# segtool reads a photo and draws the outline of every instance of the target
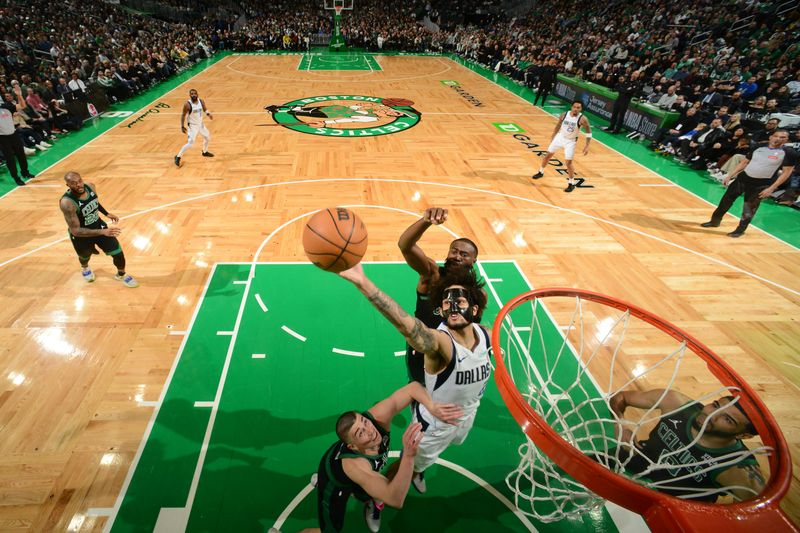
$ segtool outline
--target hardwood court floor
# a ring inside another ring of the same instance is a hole
[[[576,168],[594,187],[563,193],[564,180],[551,169],[534,186],[529,179],[538,162],[523,141],[546,146],[554,124],[551,116],[447,58],[379,56],[380,71],[297,71],[300,56],[229,56],[157,100],[169,106],[133,124],[136,115],[41,174],[38,187],[21,188],[0,199],[0,375],[5,376],[0,394],[0,530],[101,530],[117,498],[210,272],[213,263],[260,260],[274,262],[304,260],[300,239],[303,217],[327,205],[354,205],[370,230],[369,261],[400,261],[396,237],[430,205],[449,207],[448,231],[472,237],[480,246],[480,258],[515,260],[533,286],[572,286],[610,294],[660,314],[704,341],[753,385],[779,421],[795,457],[799,457],[800,327],[799,251],[755,229],[736,241],[724,236],[736,223],[729,217],[718,231],[699,228],[713,207],[595,141],[588,157],[576,157]],[[417,126],[395,134],[347,139],[303,134],[280,127],[257,126],[273,122],[263,106],[323,95],[355,95],[410,99],[423,118]],[[103,205],[122,218],[122,241],[129,267],[142,286],[132,291],[114,281],[111,260],[100,256],[91,259],[98,279],[91,286],[82,281],[58,206],[64,172],[75,170],[97,185]],[[196,88],[215,116],[211,122],[213,159],[200,157],[199,140],[176,169],[171,159],[185,141],[179,129],[179,112],[190,88]],[[452,235],[443,228],[432,228],[420,243],[431,256],[441,258]],[[783,507],[798,520],[800,489],[797,477]],[[525,131],[517,137],[492,125],[511,122]],[[687,395],[699,392],[699,385],[687,381],[679,386]]]

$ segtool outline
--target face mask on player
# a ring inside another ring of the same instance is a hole
[[[454,288],[450,289],[447,289],[444,294],[444,302],[449,302],[449,308],[446,313],[448,315],[454,312],[461,314],[468,322],[472,322],[474,318],[472,311],[472,304],[470,300],[468,291],[462,288]],[[458,299],[463,298],[467,300],[467,306],[463,308],[459,306]],[[445,316],[445,311],[442,310],[440,315]]]

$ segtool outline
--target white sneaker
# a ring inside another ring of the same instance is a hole
[[[27,147],[23,147],[24,152],[26,156],[31,156],[36,154],[36,150]]]
[[[44,146],[43,143],[38,143],[40,144],[36,144],[35,147],[40,150],[44,151],[48,149],[48,147]]]
[[[114,278],[115,280],[122,281],[125,286],[131,288],[135,288],[139,286],[138,282],[130,275],[128,274],[121,276],[119,274],[115,274]]]
[[[45,147],[48,148],[52,147],[52,144],[50,144],[44,141],[40,142],[42,143],[39,143],[40,145]]]
[[[87,267],[84,269],[82,269],[82,275],[85,280],[90,283],[96,280],[94,273],[91,269],[92,268]]]
[[[380,529],[381,519],[381,510],[376,505],[374,500],[370,498],[365,504],[364,511],[365,521],[368,528],[372,533],[378,533]]]

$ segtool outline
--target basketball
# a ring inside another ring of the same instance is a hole
[[[338,273],[354,266],[361,260],[368,246],[368,236],[366,228],[362,221],[351,211],[345,208],[335,207],[322,210],[313,215],[306,224],[303,233],[303,247],[306,255],[313,264],[324,270]]]

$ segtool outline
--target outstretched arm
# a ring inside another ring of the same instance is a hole
[[[414,400],[421,404],[436,417],[448,423],[454,424],[464,414],[456,404],[445,404],[435,403],[426,389],[420,383],[412,382],[397,390],[388,398],[374,405],[369,411],[378,422],[386,429],[390,427],[392,419],[401,411],[407,407]]]
[[[423,250],[416,244],[428,228],[432,225],[439,225],[446,221],[448,213],[446,209],[432,207],[427,209],[422,218],[417,221],[407,228],[400,237],[398,241],[398,245],[408,265],[420,274],[420,278],[428,278],[434,276],[438,269],[436,262],[425,254]]]
[[[446,334],[426,326],[418,319],[407,314],[396,302],[383,292],[370,280],[364,274],[361,263],[338,274],[354,284],[359,291],[366,297],[379,312],[385,316],[415,350],[435,358],[439,357],[449,361],[451,345]]]
[[[624,418],[624,412],[628,406],[643,409],[657,408],[662,412],[670,412],[693,400],[680,392],[670,390],[665,393],[664,389],[655,389],[648,391],[639,391],[631,390],[619,392],[610,398],[609,405],[613,412],[620,418]]]

